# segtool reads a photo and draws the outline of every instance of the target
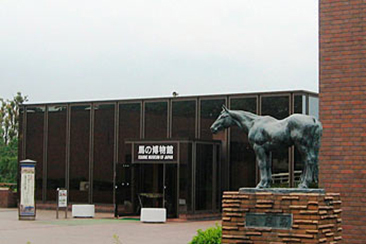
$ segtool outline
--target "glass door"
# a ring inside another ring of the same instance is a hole
[[[163,208],[165,204],[164,203],[164,164],[135,164],[134,167],[135,176],[134,185],[134,189],[135,195],[134,195],[136,206],[137,214],[141,208]]]
[[[172,218],[177,217],[177,164],[167,164],[155,163],[153,164],[134,164],[133,170],[135,175],[134,186],[136,213],[139,214],[141,208],[167,208],[167,217]]]
[[[134,209],[133,205],[134,205],[132,197],[132,183],[131,185],[132,179],[131,164],[125,163],[127,164],[117,164],[116,169],[116,187],[115,185],[116,191],[116,204],[117,208],[116,211],[116,215],[121,216],[126,215],[130,215],[134,214]]]
[[[123,159],[124,162],[116,164],[116,175],[115,196],[115,200],[116,204],[115,215],[117,216],[131,215],[135,214],[134,202],[132,196],[133,196],[132,187],[133,178],[134,178],[132,169],[131,156],[131,145],[126,145],[127,149]]]

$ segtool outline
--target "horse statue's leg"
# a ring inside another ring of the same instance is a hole
[[[256,187],[257,188],[269,188],[271,180],[270,175],[268,175],[269,159],[270,161],[269,153],[262,147],[255,144],[254,143],[253,148],[256,154],[256,157],[258,165],[260,172],[260,181]]]
[[[315,159],[314,150],[312,150],[311,146],[310,146],[298,144],[296,146],[301,155],[301,158],[303,162],[303,169],[302,174],[300,179],[300,183],[297,188],[308,188],[310,183],[312,183],[314,179],[314,172],[316,164],[316,160],[313,159]]]
[[[301,155],[304,165],[303,171],[301,177],[301,181],[298,187],[301,188],[308,188],[312,182],[318,182],[318,156],[320,145],[320,141],[322,130],[321,125],[315,125],[312,129],[308,135],[312,135],[308,138],[303,138],[303,140],[296,143],[295,144],[297,148]]]

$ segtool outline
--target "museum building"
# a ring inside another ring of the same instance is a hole
[[[170,218],[195,216],[202,214],[214,214],[220,212],[222,191],[227,190],[237,190],[241,187],[255,187],[259,179],[254,152],[248,142],[246,134],[236,126],[213,135],[209,129],[220,113],[223,105],[233,110],[245,110],[261,115],[270,115],[278,119],[283,119],[294,113],[308,114],[318,117],[318,94],[306,91],[285,91],[280,92],[228,94],[204,96],[168,97],[161,98],[37,104],[26,104],[21,107],[19,146],[19,159],[31,159],[36,161],[36,199],[38,205],[54,204],[56,200],[57,188],[64,188],[68,190],[69,203],[88,203],[114,210],[116,215],[136,215],[142,207],[165,207]],[[272,153],[273,186],[294,187],[298,184],[302,167],[298,153],[293,147]]]

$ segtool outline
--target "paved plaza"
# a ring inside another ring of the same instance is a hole
[[[60,219],[56,219],[55,211],[41,210],[37,210],[37,217],[35,221],[18,221],[18,209],[0,209],[0,244],[59,244],[78,244],[82,243],[93,244],[131,244],[140,243],[158,244],[188,243],[196,233],[196,229],[205,229],[213,226],[219,221],[169,221],[163,224],[152,224],[142,223],[135,219],[114,219],[112,214],[108,213],[97,213],[95,219],[76,219],[70,217],[71,213],[69,211],[69,217],[66,221],[64,218],[64,212],[60,212]]]

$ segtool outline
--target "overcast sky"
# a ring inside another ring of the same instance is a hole
[[[170,96],[174,90],[182,96],[191,95],[303,89],[318,92],[318,0],[118,0],[31,0],[0,0],[0,98],[11,98],[18,90],[29,97],[29,102],[45,102],[134,98]]]

